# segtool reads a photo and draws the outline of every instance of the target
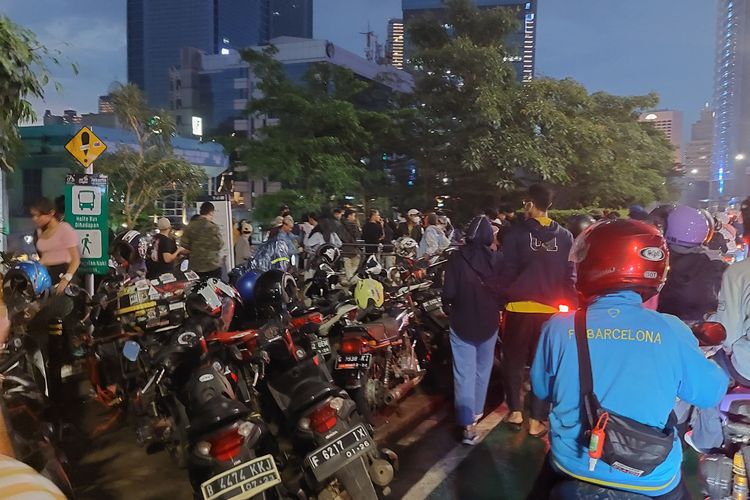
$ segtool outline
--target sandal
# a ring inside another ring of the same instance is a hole
[[[523,419],[519,422],[513,422],[509,420],[510,416],[515,412],[510,412],[502,419],[502,423],[503,423],[509,426],[512,430],[516,431],[520,431],[522,429],[523,423]]]
[[[547,424],[542,424],[541,426],[542,430],[533,434],[530,430],[528,434],[532,437],[537,438],[541,438],[545,436],[549,431],[549,428]]]

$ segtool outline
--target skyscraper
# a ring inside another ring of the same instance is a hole
[[[508,59],[513,65],[519,81],[529,81],[533,79],[535,67],[537,0],[474,0],[475,5],[481,9],[503,7],[514,9],[517,13],[519,24],[519,31],[508,37],[508,49],[511,54]],[[444,8],[443,0],[402,0],[403,21],[407,27],[409,22],[416,17],[428,13],[440,14]],[[407,61],[408,59],[408,42],[405,47]]]
[[[709,197],[709,180],[711,176],[711,169],[714,123],[714,112],[707,104],[701,112],[700,119],[691,126],[691,137],[685,148],[685,153],[683,187],[683,196],[682,200],[688,204],[694,204]]]
[[[652,124],[658,130],[664,133],[667,138],[674,148],[674,162],[677,166],[682,164],[682,133],[683,115],[681,111],[669,110],[659,110],[642,113],[638,121]]]
[[[711,183],[711,197],[715,199],[747,196],[750,190],[750,53],[747,49],[750,45],[750,0],[718,0],[717,33],[715,57],[714,103],[715,117]]]
[[[230,49],[238,49],[266,43],[270,37],[283,36],[312,37],[312,0],[127,0],[128,79],[143,89],[150,105],[156,107],[168,107],[170,103],[169,72],[171,67],[179,65],[181,49],[190,47],[212,54],[224,54]]]
[[[402,19],[390,19],[388,25],[387,57],[390,64],[399,69],[403,69],[404,61],[404,23]]]
[[[269,38],[273,38],[283,36],[289,36],[301,38],[312,38],[313,34],[313,0],[270,0],[270,34]]]

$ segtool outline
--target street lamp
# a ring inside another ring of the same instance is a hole
[[[741,153],[735,156],[735,160],[741,161],[745,159],[746,158],[745,154]]]
[[[698,173],[698,169],[695,168],[691,170],[691,174],[696,174]]]

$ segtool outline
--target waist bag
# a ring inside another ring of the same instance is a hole
[[[638,477],[646,476],[665,461],[674,446],[676,417],[671,411],[666,427],[662,429],[646,425],[627,417],[620,415],[602,407],[593,390],[591,362],[586,331],[586,310],[585,306],[577,311],[575,317],[575,332],[579,363],[579,375],[581,391],[583,420],[587,448],[589,447],[590,466],[592,470],[597,459],[622,472]]]

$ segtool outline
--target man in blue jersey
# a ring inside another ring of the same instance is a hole
[[[661,233],[650,225],[635,220],[607,220],[590,227],[576,241],[570,256],[577,266],[577,287],[586,311],[586,333],[590,354],[594,394],[598,397],[602,408],[659,430],[667,428],[671,411],[677,398],[699,407],[715,406],[726,392],[728,378],[718,366],[704,357],[690,329],[676,317],[645,309],[641,303],[657,293],[664,283],[667,271],[668,251]],[[656,498],[671,499],[690,498],[681,477],[682,448],[677,436],[665,460],[650,473],[638,475],[632,468],[610,466],[602,460],[590,459],[585,431],[590,430],[588,423],[582,422],[579,365],[573,313],[556,315],[544,326],[531,370],[532,387],[536,396],[551,403],[550,426],[550,455],[531,495],[543,499],[556,484],[575,480],[609,489],[624,490]]]

